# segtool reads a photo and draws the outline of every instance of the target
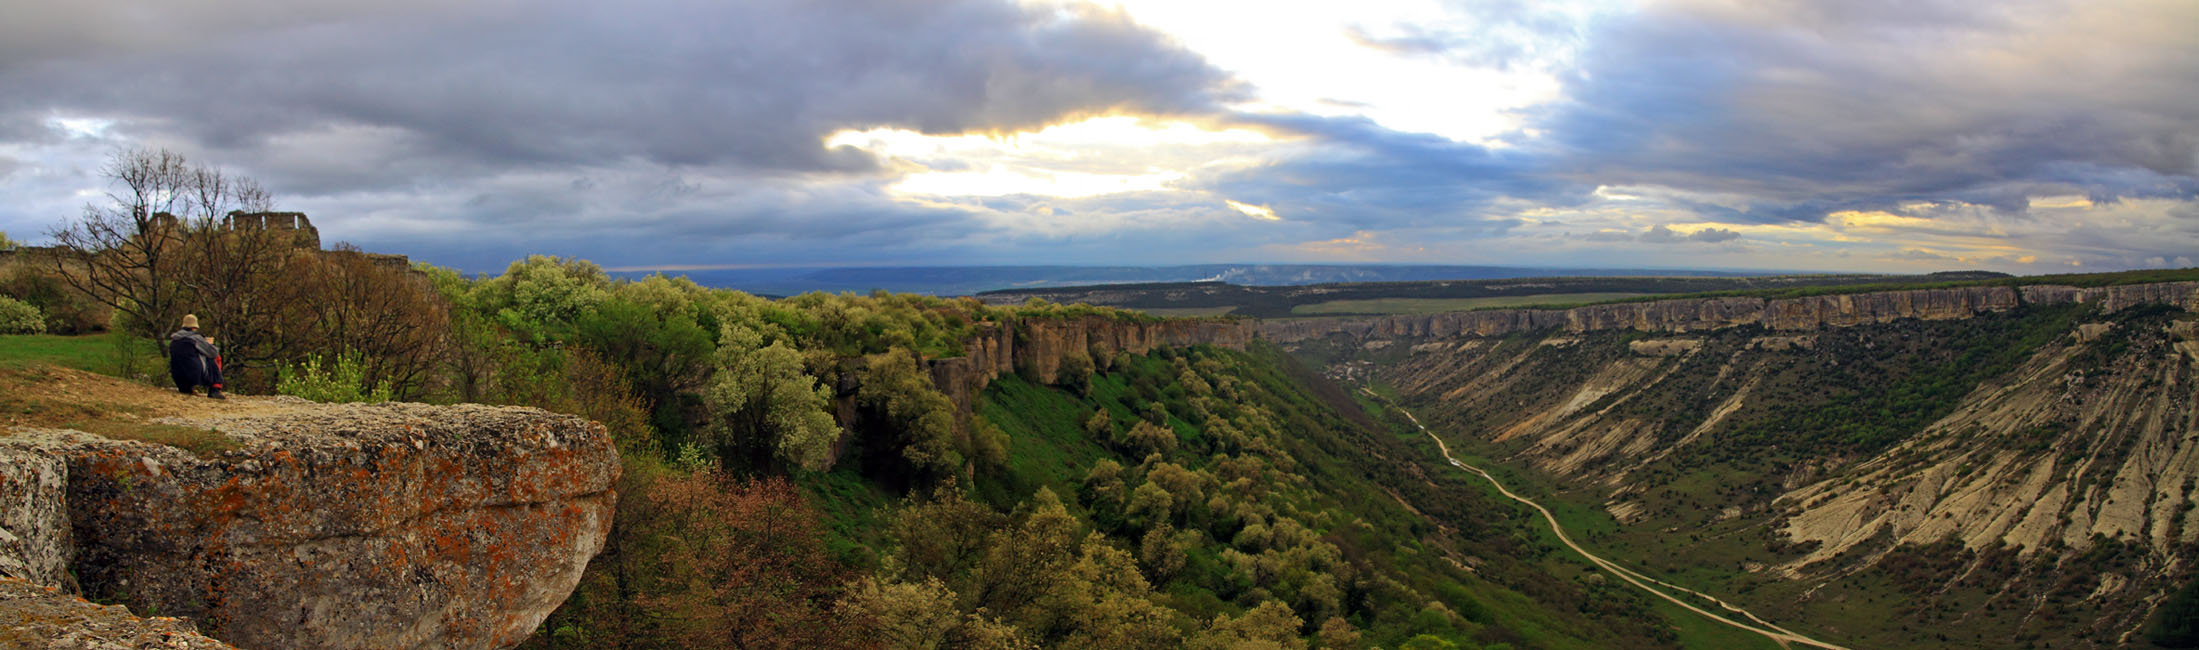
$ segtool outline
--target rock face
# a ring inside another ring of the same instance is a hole
[[[1054,382],[1063,363],[1075,356],[1089,357],[1093,352],[1143,354],[1160,347],[1185,347],[1204,344],[1242,350],[1254,336],[1249,320],[1194,320],[1172,319],[1145,321],[1116,319],[1100,316],[1062,318],[1029,318],[997,324],[965,343],[963,357],[927,360],[935,385],[958,404],[967,408],[973,396],[1000,375],[1023,370],[1038,382]]]
[[[44,504],[33,514],[18,562],[33,574],[49,570],[51,556],[68,557],[85,593],[191,619],[207,634],[247,648],[500,648],[517,644],[567,596],[609,532],[619,463],[610,439],[598,424],[532,409],[405,404],[323,405],[302,403],[278,413],[172,421],[168,425],[217,430],[238,446],[208,459],[169,446],[110,440],[71,431],[21,430],[0,439],[0,455],[43,459],[44,473],[10,472],[0,495],[16,494],[19,474],[39,477],[19,485],[44,490],[58,462],[69,537],[37,531],[52,521]],[[54,492],[46,490],[35,501],[48,505]]]
[[[68,571],[69,551],[72,547],[67,513],[63,508],[67,467],[63,458],[0,444],[0,575],[74,590],[76,585]]]
[[[2052,304],[2075,302],[2101,305],[2104,310],[2110,312],[2144,304],[2169,304],[2188,310],[2199,308],[2199,282],[2171,282],[2161,283],[2084,288],[2054,285],[2038,285],[2021,287],[2025,302]]]
[[[133,649],[192,650],[237,650],[230,645],[201,635],[186,622],[172,617],[139,618],[123,606],[101,606],[70,595],[56,587],[38,585],[16,578],[0,577],[0,647],[51,650],[129,650]]]
[[[1740,297],[1681,299],[1585,306],[1562,310],[1494,310],[1403,315],[1374,318],[1304,319],[1260,322],[1257,333],[1264,339],[1286,343],[1338,334],[1361,339],[1418,337],[1493,336],[1552,328],[1578,332],[1628,329],[1653,332],[1693,332],[1756,324],[1775,330],[1807,330],[1887,322],[1907,318],[1941,320],[1965,318],[1981,313],[2011,309],[2021,304],[2097,303],[2110,312],[2141,304],[2167,304],[2189,309],[2199,307],[2199,281],[2084,288],[2050,285],[2015,287],[1991,286],[1878,292],[1770,300]]]

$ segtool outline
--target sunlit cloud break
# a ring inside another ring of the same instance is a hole
[[[1273,210],[1265,206],[1247,204],[1233,200],[1225,200],[1226,204],[1231,208],[1247,216],[1268,221],[1278,221],[1282,219]]]

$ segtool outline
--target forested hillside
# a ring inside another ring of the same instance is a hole
[[[231,388],[242,393],[283,392],[326,401],[405,400],[529,405],[586,416],[609,427],[625,464],[611,537],[573,595],[527,644],[535,648],[794,647],[1153,648],[1654,648],[1680,644],[1674,625],[1634,593],[1548,571],[1553,551],[1520,514],[1439,465],[1424,440],[1372,420],[1353,399],[1267,344],[1246,345],[1239,325],[1164,322],[1135,312],[1034,302],[1014,308],[912,295],[809,294],[775,301],[663,277],[616,281],[588,262],[535,257],[483,278],[425,266],[406,269],[355,252],[270,252],[228,304],[198,304],[183,296],[165,309],[201,313],[209,335],[232,346]],[[101,312],[99,297],[67,291],[47,267],[16,265],[11,283],[48,288],[33,303],[54,312]],[[312,273],[317,291],[285,289],[284,272]],[[108,370],[156,382],[152,366],[121,364]],[[180,235],[220,240],[226,231],[207,226]],[[158,324],[125,318],[129,331],[157,332]]]
[[[1035,369],[998,378],[963,411],[920,368],[978,330],[1017,319],[1143,319],[1136,314],[1038,304],[1012,309],[905,295],[809,295],[774,302],[663,279],[610,283],[583,263],[536,259],[487,280],[438,279],[457,325],[482,355],[476,398],[526,400],[528,368],[556,368],[571,400],[543,402],[587,412],[619,430],[630,460],[614,536],[567,607],[549,620],[533,647],[1044,647],[1089,648],[1258,647],[1663,647],[1674,635],[1632,595],[1550,578],[1532,560],[1550,551],[1524,534],[1520,519],[1457,478],[1434,471],[1425,449],[1370,422],[1351,401],[1269,347],[1158,349],[1148,355],[1077,353],[1044,385]]]

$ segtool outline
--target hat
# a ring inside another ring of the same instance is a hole
[[[187,314],[182,317],[181,326],[188,329],[194,329],[199,327],[199,323],[197,317],[192,314]]]

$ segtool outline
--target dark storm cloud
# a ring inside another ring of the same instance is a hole
[[[345,240],[370,250],[402,251],[428,262],[475,271],[499,270],[506,261],[532,253],[583,256],[613,266],[662,264],[671,261],[798,263],[838,260],[848,263],[927,255],[925,246],[947,247],[985,233],[970,210],[947,206],[918,206],[890,200],[877,180],[824,183],[760,183],[690,179],[676,174],[603,172],[584,180],[551,175],[489,178],[446,191],[405,193],[393,203],[376,205],[371,198],[341,197],[285,205],[315,214],[346,215],[335,229],[323,224],[324,238]],[[369,230],[342,225],[364,221],[384,225]],[[345,210],[322,209],[323,204],[347,206]]]
[[[900,126],[934,133],[1018,129],[1083,114],[1121,110],[1160,113],[1203,112],[1239,92],[1228,78],[1189,52],[1115,14],[1027,9],[1002,1],[778,0],[719,2],[664,0],[632,3],[486,3],[314,10],[281,3],[77,3],[15,16],[2,28],[0,124],[56,113],[121,115],[132,133],[184,138],[206,147],[257,154],[327,140],[332,147],[364,137],[411,160],[428,159],[464,174],[472,167],[549,166],[630,159],[669,165],[717,165],[768,172],[861,171],[874,163],[862,152],[820,146],[822,136],[845,127]],[[401,183],[423,172],[359,164],[360,182]],[[235,23],[203,18],[234,15]]]
[[[1024,7],[1010,0],[648,0],[626,3],[407,0],[339,5],[262,0],[162,3],[94,0],[12,8],[0,34],[0,146],[66,145],[55,117],[112,119],[95,149],[160,145],[267,181],[284,208],[309,210],[329,237],[478,270],[529,251],[570,252],[622,263],[659,263],[674,255],[840,256],[845,249],[887,251],[952,242],[977,226],[965,209],[907,205],[882,191],[890,176],[867,151],[821,144],[837,129],[895,127],[934,133],[1008,132],[1098,113],[1205,114],[1245,96],[1243,86],[1173,41],[1106,11]],[[97,181],[82,178],[20,188],[62,196]],[[0,211],[11,225],[66,218]]]
[[[2188,3],[1981,4],[1889,2],[1661,4],[1636,17],[1602,24],[1567,83],[1567,100],[1539,111],[1531,121],[1565,151],[1560,172],[1595,183],[1649,185],[1749,197],[1746,209],[1705,209],[1716,216],[1744,222],[1810,220],[1844,209],[1883,209],[1912,201],[1960,200],[2020,213],[2031,196],[2072,192],[2105,201],[2128,197],[2190,198],[2199,193],[2199,98],[2191,81],[2199,78],[2199,40],[2188,36],[2199,15]]]

